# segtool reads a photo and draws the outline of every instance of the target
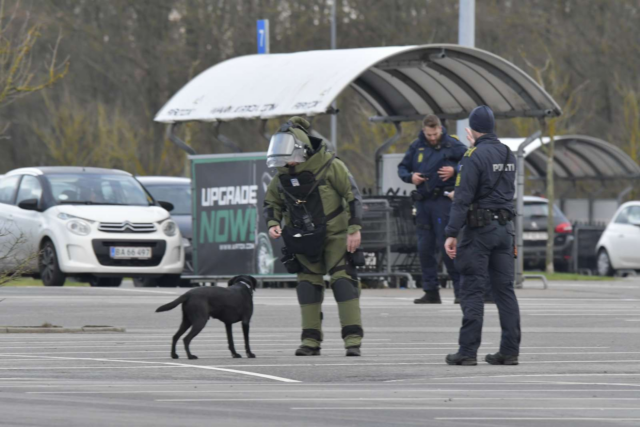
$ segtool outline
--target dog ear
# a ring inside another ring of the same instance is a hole
[[[229,280],[227,284],[228,284],[228,287],[231,287],[234,283],[235,285],[235,283],[240,276],[236,276],[230,279]]]
[[[255,292],[257,285],[257,280],[252,276],[246,276],[250,279],[252,290],[254,290]]]

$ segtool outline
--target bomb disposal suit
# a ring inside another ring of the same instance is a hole
[[[325,287],[323,277],[327,272],[331,277],[330,284],[337,303],[342,330],[342,335],[348,355],[358,355],[363,333],[359,303],[360,285],[350,256],[347,252],[347,234],[358,233],[361,227],[362,207],[361,195],[345,164],[329,151],[322,140],[308,135],[310,125],[305,119],[294,117],[280,128],[279,132],[272,137],[268,153],[267,166],[277,168],[277,173],[267,189],[264,205],[264,214],[269,228],[279,227],[284,220],[282,235],[286,246],[282,260],[290,273],[297,273],[297,294],[302,314],[302,344],[295,354],[300,356],[319,355],[323,338],[321,305],[323,301]]]

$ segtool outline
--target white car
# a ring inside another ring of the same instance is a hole
[[[180,231],[168,212],[172,207],[170,203],[156,201],[132,175],[123,171],[95,168],[71,167],[38,167],[12,170],[0,179],[0,270],[10,271],[28,263],[26,272],[39,275],[45,286],[62,286],[68,276],[88,281],[94,286],[119,286],[123,277],[138,277],[147,276],[161,279],[162,286],[176,286],[184,265],[184,253]]]
[[[634,201],[626,203],[619,207],[612,220],[607,227],[601,237],[596,246],[597,256],[597,264],[598,274],[604,276],[613,276],[617,270],[640,270],[640,201]]]

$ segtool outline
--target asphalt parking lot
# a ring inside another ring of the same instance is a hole
[[[126,333],[78,334],[0,334],[0,426],[163,426],[196,425],[242,426],[380,426],[403,425],[481,426],[640,426],[640,279],[627,279],[614,282],[552,282],[547,291],[534,281],[518,292],[522,313],[523,340],[520,366],[491,366],[481,361],[476,367],[455,367],[444,364],[445,354],[457,351],[457,334],[461,318],[459,307],[453,305],[451,290],[444,290],[444,305],[422,307],[411,303],[421,290],[363,290],[362,303],[365,336],[362,358],[344,358],[336,307],[329,290],[325,297],[325,341],[320,358],[293,357],[300,333],[296,295],[293,289],[260,289],[254,297],[255,311],[251,326],[252,349],[257,359],[231,359],[222,323],[213,319],[190,346],[200,360],[187,360],[180,344],[178,361],[170,358],[170,339],[180,323],[180,309],[156,314],[155,308],[171,300],[186,289],[90,288],[0,288],[0,326],[36,326],[46,322],[62,326],[106,325],[126,327]],[[498,350],[499,327],[496,306],[487,306],[481,355]],[[243,349],[241,327],[234,326],[236,349]]]

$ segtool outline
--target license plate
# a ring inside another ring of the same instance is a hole
[[[152,254],[152,249],[149,247],[110,247],[110,257],[114,259],[147,259],[151,258]]]
[[[524,232],[523,235],[523,240],[534,241],[547,240],[548,238],[548,233],[546,232]]]

